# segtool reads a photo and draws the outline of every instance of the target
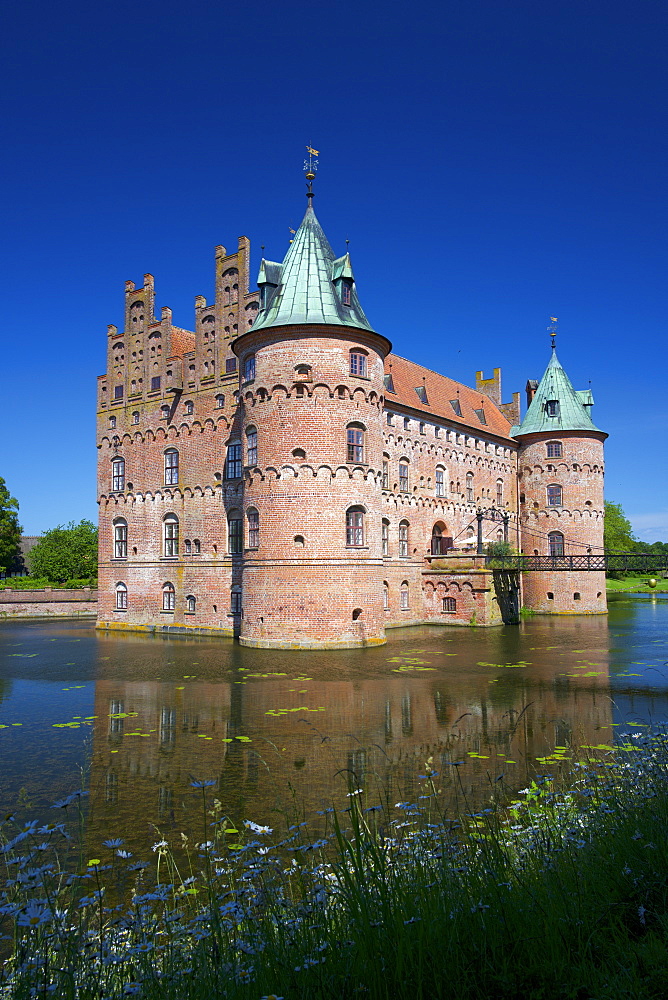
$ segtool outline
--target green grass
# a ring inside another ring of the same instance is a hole
[[[464,807],[459,823],[444,819],[437,772],[427,760],[417,802],[367,804],[360,789],[351,789],[347,813],[329,813],[326,836],[313,843],[306,823],[291,824],[279,835],[249,822],[234,828],[211,793],[214,782],[194,782],[205,842],[156,843],[145,864],[123,856],[122,846],[110,840],[93,859],[83,855],[74,869],[63,864],[64,828],[26,827],[14,836],[1,855],[8,867],[2,904],[8,953],[0,986],[1,997],[118,998],[134,994],[153,1000],[257,1000],[274,995],[287,999],[459,1000],[535,998],[541,1000],[659,1000],[668,995],[668,740],[620,733],[621,744],[594,762],[575,757],[576,780],[570,791],[559,792],[550,778],[538,778],[516,801],[472,815]],[[59,806],[77,808],[78,795]]]
[[[660,576],[653,577],[657,582],[655,589],[648,586],[648,581],[652,576],[649,574],[642,577],[634,577],[628,576],[617,579],[607,578],[606,583],[606,591],[611,592],[640,593],[664,593],[668,592],[668,580]]]

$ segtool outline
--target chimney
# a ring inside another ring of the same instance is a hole
[[[537,380],[527,380],[526,386],[527,408],[531,404],[539,384]]]

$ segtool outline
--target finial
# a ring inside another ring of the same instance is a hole
[[[547,329],[548,332],[551,337],[551,343],[552,351],[556,349],[555,339],[557,334],[557,330],[558,318],[550,316],[550,324]]]
[[[304,160],[304,168],[306,179],[308,183],[307,197],[310,204],[314,194],[312,184],[315,178],[318,167],[318,160],[319,152],[307,144],[306,148],[309,155],[308,160]]]

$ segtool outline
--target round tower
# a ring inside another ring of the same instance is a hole
[[[603,444],[607,436],[593,424],[589,413],[593,402],[591,391],[575,391],[558,359],[553,345],[552,356],[540,384],[528,383],[528,410],[520,426],[510,432],[519,441],[518,478],[522,551],[524,555],[550,556],[549,568],[523,573],[523,604],[538,613],[606,613],[605,572],[588,569],[588,556],[603,554],[604,502],[603,489],[604,471]]]
[[[261,307],[253,327],[232,344],[239,359],[241,420],[234,440],[227,445],[243,456],[243,509],[227,510],[228,519],[242,522],[238,581],[241,611],[239,643],[262,647],[327,648],[362,646],[384,642],[381,533],[382,507],[382,423],[384,358],[392,345],[371,328],[358,300],[349,254],[336,259],[314,213],[310,189],[307,211],[282,264],[262,260],[260,272]]]

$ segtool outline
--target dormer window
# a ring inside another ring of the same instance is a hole
[[[460,417],[462,416],[462,412],[460,403],[459,399],[454,399],[449,401],[455,414]]]
[[[559,415],[560,405],[558,400],[548,400],[545,405],[546,413],[547,417],[558,417]]]
[[[392,374],[384,374],[384,385],[386,391],[394,394],[395,390],[393,381]]]
[[[343,305],[347,306],[351,306],[351,297],[352,293],[351,284],[348,280],[342,280],[341,285],[341,300]]]

